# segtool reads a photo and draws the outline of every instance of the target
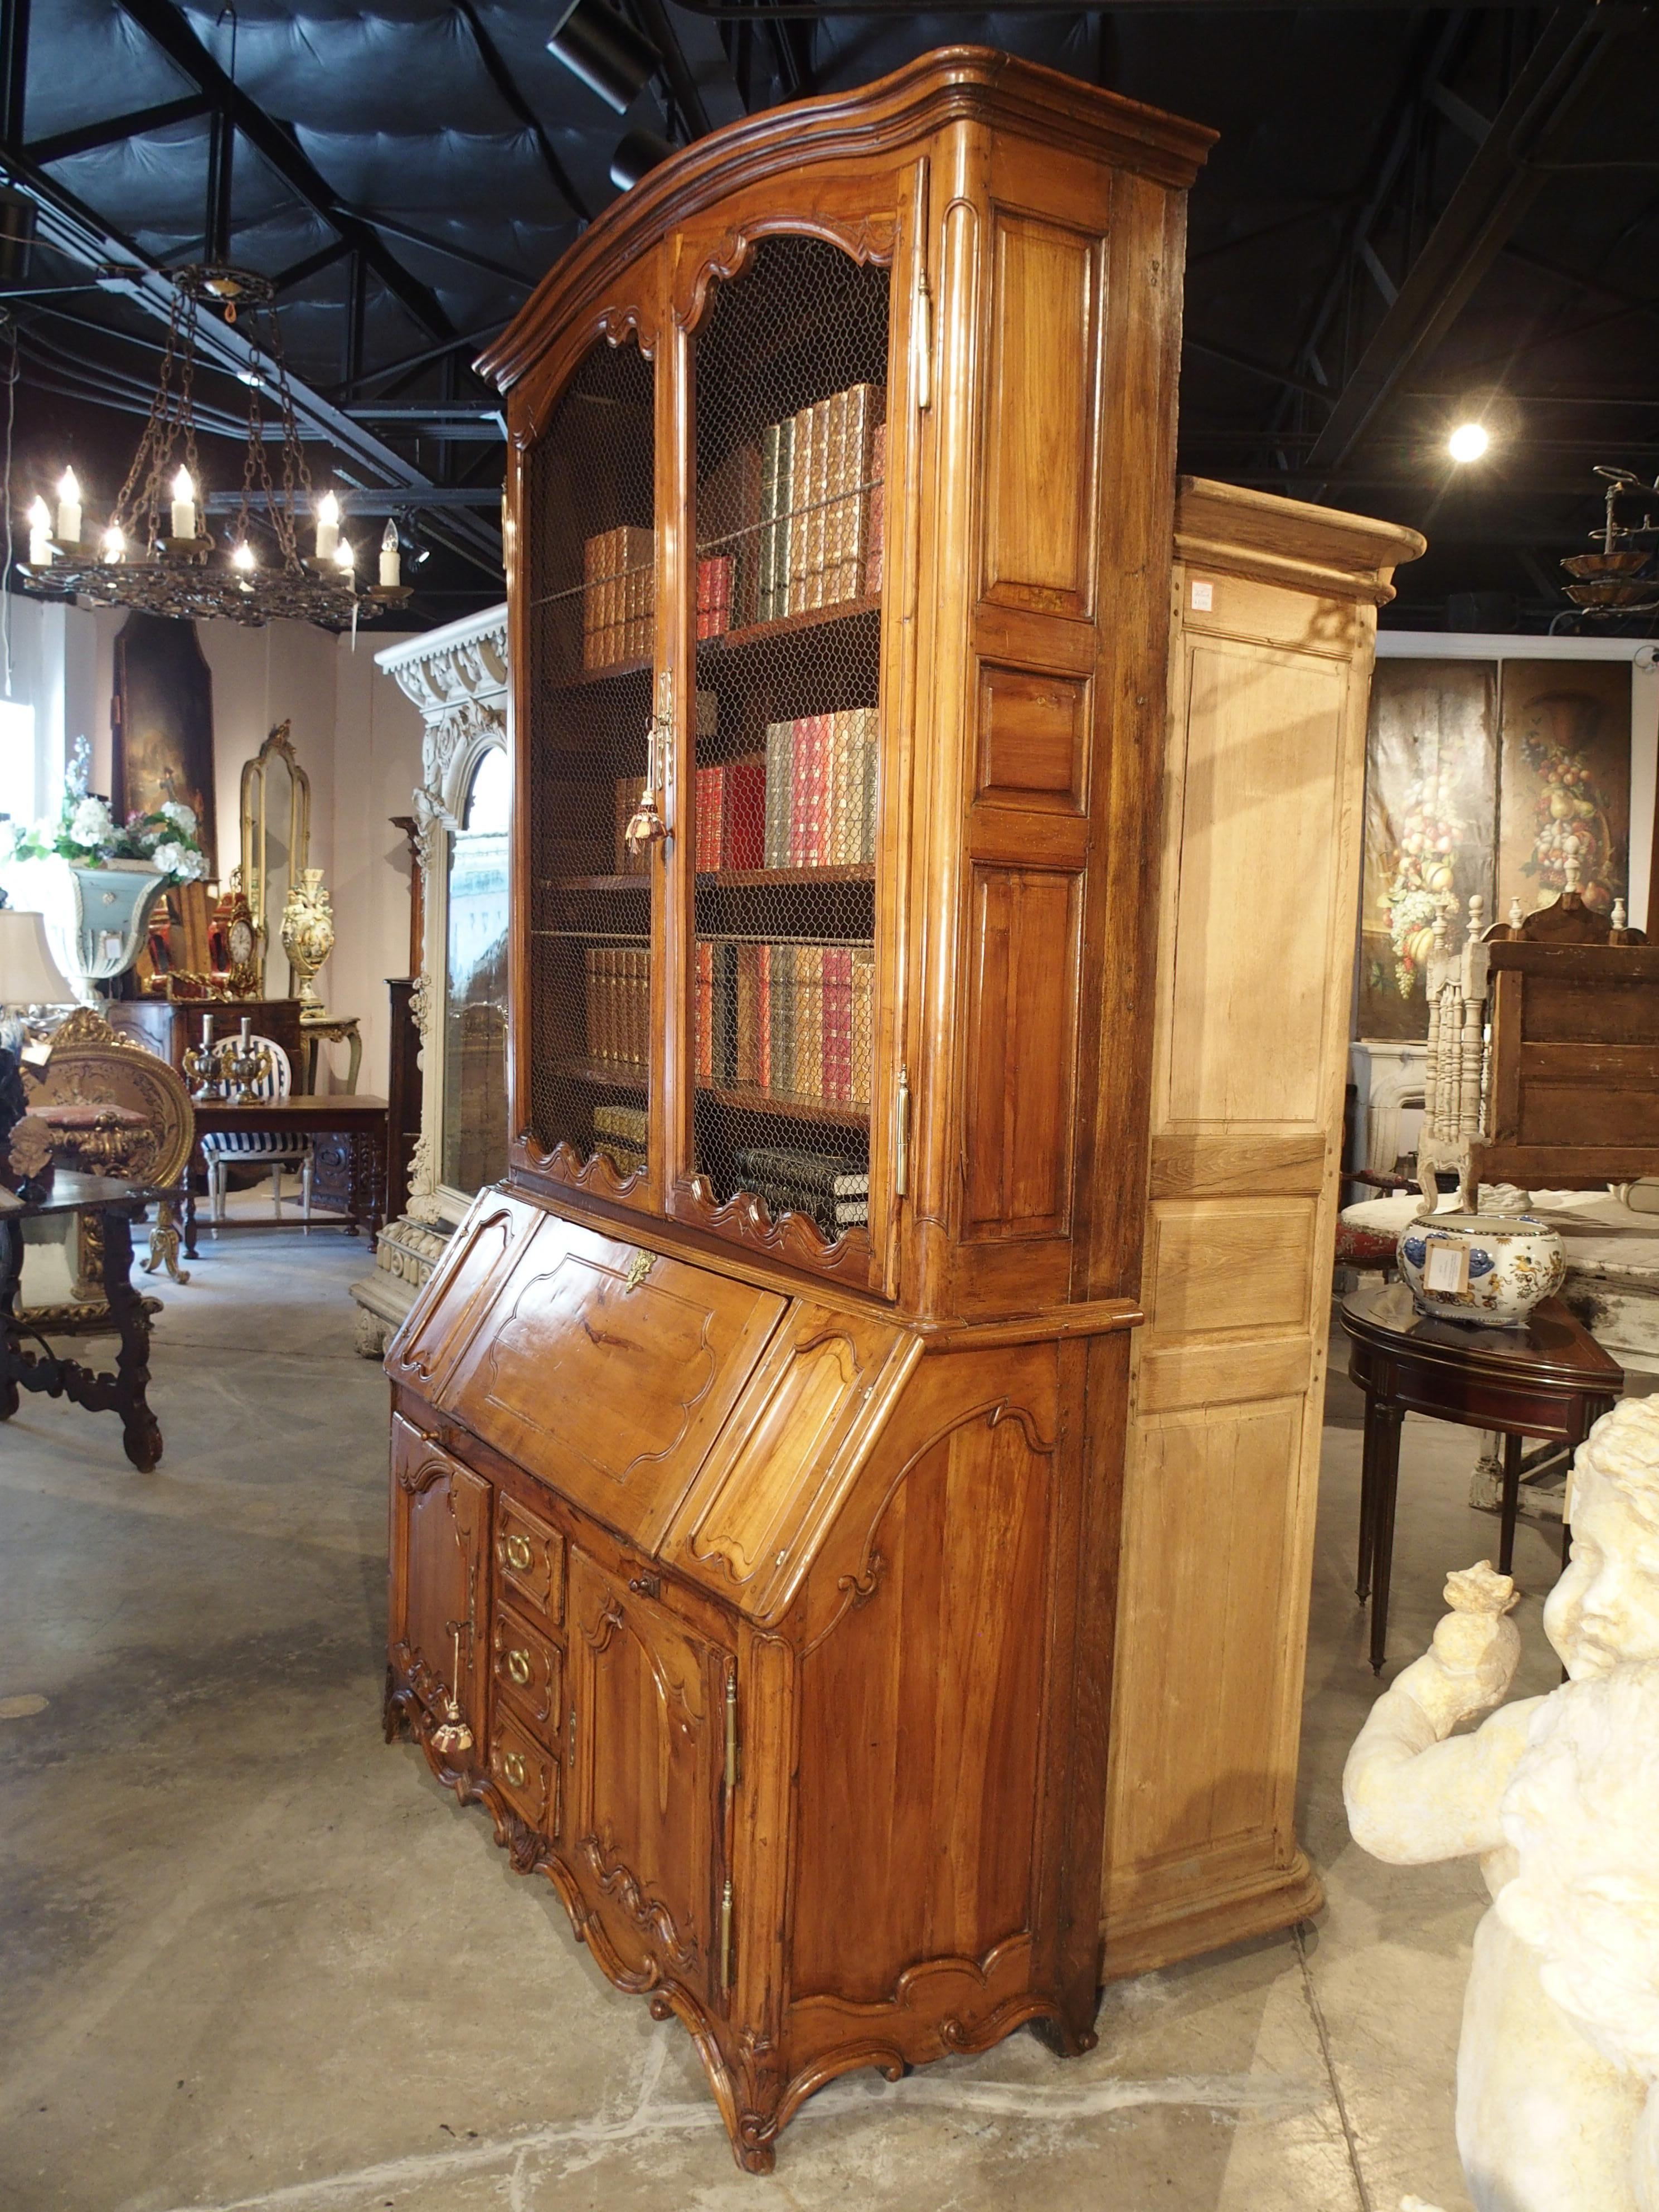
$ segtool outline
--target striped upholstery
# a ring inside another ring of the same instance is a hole
[[[311,1219],[313,1139],[308,1134],[295,1136],[271,1131],[204,1132],[200,1145],[208,1175],[213,1220],[225,1218],[226,1170],[231,1164],[268,1166],[271,1169],[273,1207],[279,1214],[282,1207],[281,1172],[285,1164],[301,1168],[302,1220]],[[250,1041],[269,1054],[270,1070],[251,1087],[253,1098],[286,1099],[291,1093],[292,1073],[287,1053],[275,1040],[255,1036]]]

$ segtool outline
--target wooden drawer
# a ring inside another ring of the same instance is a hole
[[[562,1536],[508,1495],[499,1493],[495,1552],[497,1589],[555,1626],[562,1623],[564,1600],[564,1547]]]
[[[489,1762],[489,1778],[532,1831],[549,1838],[556,1833],[558,1808],[559,1770],[557,1762],[509,1712],[498,1705],[492,1720]]]
[[[544,1743],[557,1755],[562,1716],[562,1655],[557,1644],[506,1607],[496,1607],[492,1626],[492,1674],[496,1691],[509,1701],[520,1717],[533,1728]]]

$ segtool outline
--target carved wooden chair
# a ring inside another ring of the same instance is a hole
[[[82,1007],[72,1013],[54,1032],[45,1065],[25,1074],[32,1108],[110,1108],[112,1128],[94,1131],[111,1148],[101,1156],[81,1151],[89,1139],[64,1130],[60,1148],[86,1171],[112,1173],[168,1193],[179,1188],[194,1144],[194,1116],[186,1085],[173,1066],[112,1030],[95,1009]],[[173,1200],[160,1200],[144,1266],[149,1273],[162,1266],[176,1281],[189,1279],[179,1267],[179,1238]],[[83,1243],[76,1285],[96,1285],[99,1267]],[[94,1221],[84,1217],[83,1238]]]
[[[1430,1012],[1424,1129],[1419,1152],[1419,1183],[1432,1207],[1437,1169],[1456,1171],[1462,1206],[1473,1211],[1481,1181],[1535,1188],[1592,1189],[1659,1172],[1659,950],[1626,926],[1621,901],[1606,918],[1583,904],[1571,858],[1567,887],[1554,903],[1523,918],[1516,902],[1508,923],[1481,932],[1481,900],[1471,898],[1468,941],[1456,953],[1447,946],[1444,917],[1437,921],[1426,976]]]
[[[315,1140],[309,1135],[254,1131],[208,1132],[202,1139],[202,1151],[208,1177],[211,1218],[215,1223],[225,1220],[228,1173],[231,1166],[270,1168],[274,1212],[282,1215],[282,1176],[284,1167],[298,1166],[301,1180],[301,1220],[308,1225],[312,1218]],[[292,1068],[283,1047],[266,1036],[251,1036],[251,1046],[265,1049],[268,1070],[250,1086],[254,1100],[286,1100],[291,1094]]]

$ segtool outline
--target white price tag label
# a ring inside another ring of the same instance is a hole
[[[1424,1271],[1424,1287],[1428,1291],[1442,1294],[1456,1294],[1467,1291],[1468,1284],[1468,1249],[1465,1244],[1444,1239],[1429,1241]]]
[[[1193,611],[1207,611],[1213,610],[1213,584],[1207,580],[1194,580],[1190,586],[1190,606]]]

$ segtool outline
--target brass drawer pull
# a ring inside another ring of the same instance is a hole
[[[508,1784],[515,1788],[524,1788],[526,1779],[526,1767],[523,1757],[515,1751],[508,1751],[502,1755],[501,1768],[504,1778]]]
[[[530,1540],[516,1532],[507,1538],[503,1548],[505,1563],[508,1567],[520,1573],[527,1572],[533,1565],[534,1553]]]
[[[507,1655],[507,1669],[513,1680],[520,1686],[526,1686],[532,1679],[532,1668],[530,1656],[527,1651],[519,1649],[512,1649]]]

